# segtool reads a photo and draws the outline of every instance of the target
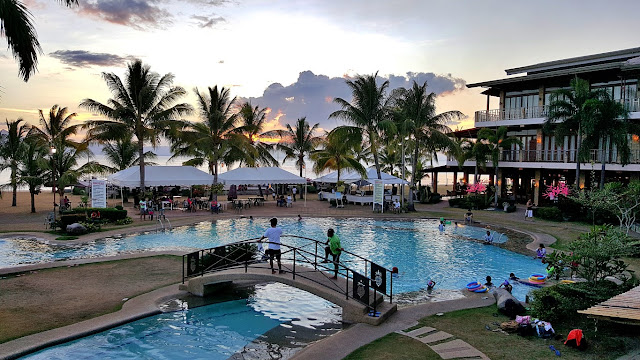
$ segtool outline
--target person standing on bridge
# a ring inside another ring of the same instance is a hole
[[[284,273],[281,267],[281,254],[280,245],[281,243],[280,238],[283,232],[281,228],[277,226],[277,218],[272,218],[270,221],[271,227],[265,231],[264,235],[260,238],[259,242],[268,237],[268,247],[267,251],[269,256],[270,263],[270,267],[272,271],[272,274],[275,274],[276,272],[273,266],[273,261],[274,257],[276,258],[280,275]]]
[[[327,234],[328,238],[329,246],[333,259],[335,270],[335,274],[331,279],[337,279],[340,257],[341,253],[344,249],[341,246],[340,240],[338,236],[337,236],[332,228],[329,228]]]

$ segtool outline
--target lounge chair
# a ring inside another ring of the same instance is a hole
[[[55,224],[54,217],[55,217],[53,212],[49,212],[44,221],[45,228],[49,228],[50,229],[54,228]]]

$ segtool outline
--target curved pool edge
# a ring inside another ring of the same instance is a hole
[[[43,349],[52,346],[74,340],[150,316],[160,314],[159,304],[170,299],[184,295],[187,292],[179,290],[179,282],[135,297],[125,302],[119,311],[103,315],[77,323],[26,336],[4,343],[0,345],[0,359],[14,359]]]

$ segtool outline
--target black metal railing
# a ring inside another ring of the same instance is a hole
[[[350,251],[342,251],[342,258],[338,262],[338,274],[346,279],[346,284],[345,288],[332,281],[320,281],[331,278],[325,273],[335,273],[335,263],[330,260],[326,263],[323,262],[326,242],[295,235],[283,235],[281,259],[285,273],[291,274],[294,280],[300,277],[308,280],[344,295],[347,299],[352,298],[368,306],[375,316],[378,302],[387,296],[392,304],[393,290],[393,280],[392,271]],[[245,272],[250,268],[259,268],[264,269],[264,261],[262,252],[258,250],[260,243],[268,247],[268,241],[259,242],[260,238],[252,238],[207,249],[203,249],[183,255],[183,283],[189,279],[207,274],[230,269],[244,268]],[[285,238],[293,238],[308,242],[298,246],[288,245]],[[363,274],[355,269],[364,267]],[[373,292],[373,302],[369,298],[369,294]],[[309,265],[301,268],[300,264]],[[319,281],[317,274],[321,274]],[[378,298],[379,293],[382,297]]]

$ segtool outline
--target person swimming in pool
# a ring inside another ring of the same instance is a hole
[[[439,226],[439,228],[438,226],[440,232],[444,232],[445,228],[445,224],[444,220],[441,220]]]
[[[431,279],[427,284],[427,290],[428,292],[432,291],[436,284],[436,282]]]

